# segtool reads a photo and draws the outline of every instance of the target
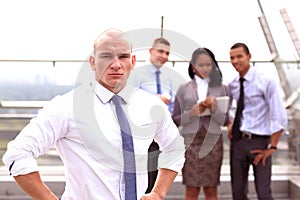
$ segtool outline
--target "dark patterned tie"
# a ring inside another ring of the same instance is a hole
[[[240,94],[237,105],[237,109],[236,112],[232,129],[232,134],[233,138],[231,139],[235,140],[239,139],[241,137],[240,124],[241,119],[243,110],[244,108],[244,89],[243,82],[246,80],[242,77],[241,76],[239,80],[240,82]]]
[[[156,80],[157,90],[157,94],[162,94],[161,88],[160,77],[160,73],[162,73],[158,70],[154,73],[156,73]]]
[[[116,104],[116,111],[121,131],[122,140],[123,152],[124,166],[125,188],[125,200],[137,200],[136,183],[136,172],[135,161],[134,148],[132,136],[128,120],[121,106],[122,99],[119,96],[115,95],[112,97],[112,101]]]

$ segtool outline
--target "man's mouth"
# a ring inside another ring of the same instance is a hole
[[[122,77],[124,75],[121,73],[111,73],[108,75],[115,77]]]

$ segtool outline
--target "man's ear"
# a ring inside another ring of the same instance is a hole
[[[132,55],[132,62],[131,71],[134,67],[136,62],[136,56],[134,55]]]
[[[150,55],[152,53],[153,49],[154,48],[150,48],[149,51]]]
[[[89,62],[91,67],[93,71],[96,71],[95,64],[95,57],[94,56],[90,56],[89,58]]]
[[[248,59],[250,60],[252,57],[251,53],[248,54]]]

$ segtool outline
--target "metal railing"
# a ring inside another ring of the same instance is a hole
[[[45,104],[49,101],[1,101],[0,99],[0,109],[39,109],[43,108]],[[87,60],[81,59],[59,60],[49,60],[27,59],[0,59],[0,63],[3,62],[27,63],[33,62],[34,63],[52,63],[53,67],[57,67],[54,65],[57,63],[85,63],[89,61]],[[300,67],[300,60],[281,60],[277,59],[276,61],[274,60],[252,60],[251,63],[254,67],[257,64],[269,63],[273,63],[291,64],[295,65],[295,64]],[[7,113],[1,114],[0,112],[0,119],[29,119],[36,116],[36,114],[26,114],[18,113],[20,114],[14,113]],[[295,91],[294,91],[293,95],[290,96],[290,98],[287,98],[286,107],[289,108],[299,96],[299,90]],[[173,67],[174,67],[176,63],[187,63],[190,61],[184,60],[169,60],[168,63],[172,63]],[[218,60],[218,64],[225,63],[225,64],[231,62],[228,60]],[[146,62],[146,60],[137,60],[138,63],[142,63]]]
[[[48,102],[49,101],[0,101],[0,108],[7,109],[40,109],[44,107]],[[26,119],[30,119],[36,116],[36,114],[16,113],[0,113],[0,120],[21,119],[19,120]]]

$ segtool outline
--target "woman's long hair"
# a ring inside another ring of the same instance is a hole
[[[204,54],[208,55],[211,58],[212,62],[212,70],[209,77],[209,86],[214,87],[212,86],[217,86],[221,85],[223,80],[222,77],[222,73],[220,69],[213,53],[207,48],[198,48],[193,52],[191,61],[190,61],[188,69],[188,73],[191,79],[194,79],[195,73],[192,66],[196,63],[196,60],[199,55]]]

